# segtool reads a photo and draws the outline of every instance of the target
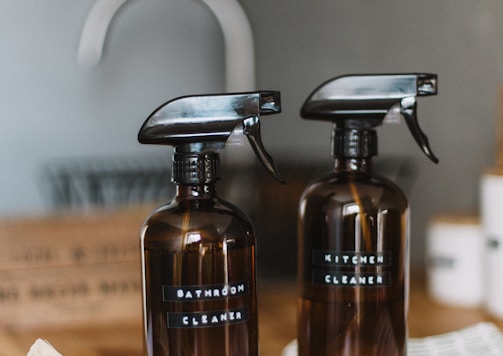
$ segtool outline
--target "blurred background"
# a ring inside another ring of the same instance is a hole
[[[439,96],[419,99],[419,121],[441,163],[435,166],[419,150],[405,125],[388,125],[379,131],[380,167],[404,187],[409,197],[412,215],[412,263],[419,267],[423,263],[425,247],[425,228],[431,216],[443,211],[477,212],[479,203],[479,183],[482,172],[493,165],[496,152],[498,117],[498,88],[503,80],[503,2],[491,0],[475,4],[468,0],[448,1],[422,0],[343,1],[239,0],[251,25],[254,40],[256,89],[274,89],[282,92],[283,114],[264,118],[262,126],[263,140],[290,184],[281,188],[258,167],[252,171],[236,167],[219,186],[225,195],[239,205],[245,188],[256,193],[257,199],[244,207],[258,225],[259,251],[292,255],[284,267],[264,259],[261,268],[277,268],[278,275],[295,273],[295,215],[298,198],[304,186],[317,175],[331,170],[330,124],[300,120],[298,112],[307,95],[322,82],[341,74],[391,72],[431,72],[439,75]],[[141,146],[137,141],[137,132],[148,115],[162,103],[176,96],[225,91],[225,48],[221,29],[215,17],[203,2],[195,0],[129,0],[115,15],[108,31],[102,58],[94,67],[78,65],[77,54],[81,32],[94,0],[67,1],[63,0],[0,0],[0,97],[2,138],[0,142],[0,216],[5,217],[56,214],[63,211],[107,205],[114,207],[146,201],[166,201],[171,193],[169,179],[170,148]],[[231,158],[233,163],[255,165],[255,158],[245,155]]]

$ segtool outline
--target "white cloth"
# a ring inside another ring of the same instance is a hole
[[[454,332],[422,338],[411,338],[408,342],[408,356],[503,356],[503,334],[493,323],[484,322]],[[283,349],[282,356],[297,356],[297,342],[294,340]]]

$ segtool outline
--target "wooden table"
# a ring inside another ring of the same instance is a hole
[[[29,330],[0,330],[0,355],[16,356],[25,354],[36,338],[48,339],[64,356],[93,356],[97,355],[110,356],[118,355],[125,356],[141,355],[141,319],[127,324],[115,325],[68,326],[64,328],[50,329],[41,328]],[[278,356],[285,345],[295,338],[296,326],[296,290],[295,281],[261,281],[259,288],[260,346],[262,356]],[[494,321],[503,331],[503,321],[492,320],[480,310],[452,308],[436,304],[427,297],[424,286],[424,280],[415,275],[412,279],[410,306],[409,331],[411,337],[422,337],[451,331],[474,324],[481,321]]]

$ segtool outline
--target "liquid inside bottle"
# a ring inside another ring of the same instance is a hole
[[[300,204],[299,235],[299,274],[298,333],[299,355],[333,356],[337,355],[388,356],[406,354],[408,291],[408,213],[407,202],[403,193],[390,181],[372,174],[370,160],[363,159],[337,159],[334,173],[311,184],[303,194]]]
[[[144,254],[144,292],[146,350],[149,355],[258,355],[258,346],[255,277],[255,239],[252,227],[246,216],[235,207],[217,198],[212,190],[207,187],[182,187],[176,201],[159,209],[147,221],[142,232],[142,242]]]

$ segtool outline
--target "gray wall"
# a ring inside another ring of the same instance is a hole
[[[276,0],[240,0],[255,31],[257,84],[260,88],[282,90],[284,113],[263,123],[264,142],[274,150],[308,151],[329,157],[329,124],[300,121],[298,110],[305,97],[320,83],[334,76],[350,73],[425,71],[439,74],[440,95],[419,100],[419,120],[441,162],[437,167],[423,156],[404,125],[380,128],[380,151],[382,156],[398,154],[411,157],[417,164],[419,175],[410,198],[413,217],[413,260],[419,263],[424,249],[424,227],[431,215],[440,211],[477,211],[479,179],[482,171],[494,162],[497,118],[497,90],[503,78],[503,5],[502,1],[433,0],[413,1],[409,0],[355,1],[324,0],[308,1]],[[103,61],[95,68],[82,68],[76,64],[76,52],[81,28],[93,1],[36,0],[0,1],[0,102],[2,110],[2,139],[0,143],[0,215],[13,215],[45,211],[37,181],[38,172],[44,163],[54,159],[98,155],[118,155],[144,153],[148,149],[136,144],[136,133],[144,118],[163,101],[180,94],[223,91],[223,44],[219,27],[208,9],[197,1],[167,0],[132,1],[123,8],[112,25]]]
[[[0,215],[14,215],[44,211],[46,207],[44,194],[41,190],[41,173],[45,165],[55,161],[100,156],[126,156],[130,154],[141,154],[150,149],[137,143],[136,135],[142,123],[155,108],[165,101],[181,94],[219,91],[223,90],[223,55],[221,34],[215,19],[207,8],[199,1],[169,1],[159,0],[129,1],[119,12],[111,25],[102,61],[93,69],[77,65],[77,51],[81,30],[94,0],[67,1],[63,0],[22,0],[18,1],[0,0],[0,97],[2,138],[0,142]]]

